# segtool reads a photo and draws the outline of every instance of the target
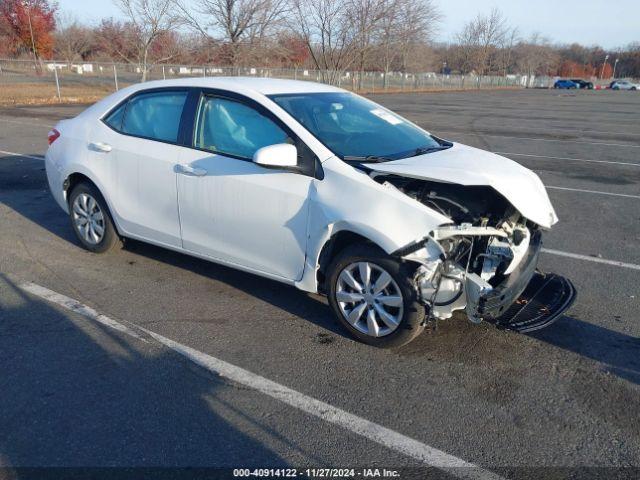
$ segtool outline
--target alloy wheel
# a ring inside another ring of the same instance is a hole
[[[397,329],[403,317],[403,298],[400,288],[388,272],[378,265],[367,261],[362,261],[349,264],[340,273],[337,278],[335,297],[336,301],[343,316],[347,322],[360,332],[373,337],[380,337],[388,335]]]
[[[104,215],[97,201],[90,195],[86,193],[81,193],[73,200],[72,211],[72,215],[75,227],[83,239],[90,244],[95,245],[101,242],[105,233],[105,224]]]

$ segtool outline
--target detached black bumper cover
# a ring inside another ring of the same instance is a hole
[[[495,324],[500,327],[520,332],[527,332],[539,329],[549,325],[563,314],[573,303],[576,297],[575,288],[569,280],[556,274],[545,274],[536,270],[539,254],[542,246],[540,232],[536,232],[531,239],[529,250],[520,265],[509,277],[504,283],[479,298],[477,313],[479,317]]]
[[[547,274],[536,272],[524,291],[512,305],[500,316],[493,320],[496,326],[524,333],[544,328],[552,323],[561,316],[573,303],[577,295],[574,286],[567,278],[554,274]]]

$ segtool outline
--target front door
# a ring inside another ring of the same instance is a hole
[[[183,149],[178,170],[178,200],[182,233],[183,247],[187,250],[290,280],[300,279],[304,268],[308,211],[308,197],[313,178],[299,173],[262,167],[252,162],[252,156],[260,147],[292,141],[286,132],[272,120],[246,103],[218,96],[203,95],[199,102],[194,130],[193,149]]]

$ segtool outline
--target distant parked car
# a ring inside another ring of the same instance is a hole
[[[555,82],[554,87],[556,89],[577,89],[578,85],[571,80],[566,80],[560,79]]]
[[[624,80],[616,80],[618,81],[613,81],[609,86],[610,89],[615,90],[640,90],[640,84],[634,83]]]
[[[579,89],[588,89],[590,90],[594,88],[593,82],[589,82],[582,79],[571,79],[571,81],[577,85]]]

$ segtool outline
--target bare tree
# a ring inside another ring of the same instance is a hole
[[[473,20],[466,24],[462,31],[457,36],[457,41],[459,45],[461,66],[463,70],[468,72],[474,71],[480,75],[484,75],[491,71],[492,66],[491,62],[493,53],[499,45],[503,44],[508,31],[506,21],[502,14],[498,9],[494,8],[488,15],[480,14]]]
[[[322,79],[325,83],[337,84],[344,71],[354,62],[357,44],[352,23],[352,16],[346,10],[346,3],[342,0],[294,0],[294,16],[291,27],[296,29],[300,37],[306,44],[315,67],[321,71]]]
[[[508,71],[512,66],[514,61],[514,49],[519,39],[519,34],[518,29],[514,27],[506,30],[502,43],[499,47],[498,57],[498,61],[500,64],[500,69],[506,78]]]
[[[354,31],[354,45],[356,52],[356,58],[358,73],[358,89],[362,88],[363,75],[367,61],[373,47],[373,40],[382,20],[388,13],[390,2],[383,0],[347,0],[345,6],[350,18],[350,23]]]
[[[54,52],[57,57],[64,60],[69,64],[75,61],[81,60],[90,53],[93,47],[92,37],[90,29],[80,24],[76,18],[69,14],[62,14],[57,16],[56,21],[56,30],[54,34]]]
[[[286,0],[197,0],[196,8],[192,10],[182,3],[177,3],[183,18],[188,24],[211,42],[222,42],[225,60],[233,66],[237,66],[241,59],[242,46],[251,53],[252,48],[260,45],[273,35],[282,24],[283,17],[289,7]]]
[[[403,0],[386,0],[386,13],[381,20],[377,38],[379,64],[383,71],[384,75],[384,86],[386,89],[388,75],[391,70],[394,61],[398,55],[398,47],[400,43],[400,35],[399,28],[402,22],[399,5]]]
[[[398,69],[405,71],[409,69],[408,59],[410,55],[422,57],[425,51],[423,47],[432,40],[442,16],[432,0],[385,0],[386,5],[385,14],[381,20],[376,41],[379,64],[384,73],[384,84],[387,85],[387,77],[393,66]],[[424,60],[417,63],[424,65]]]
[[[559,56],[549,44],[548,40],[542,37],[538,33],[534,33],[526,42],[522,41],[515,47],[516,62],[518,67],[521,72],[527,75],[527,87],[531,87],[535,74],[541,74],[548,75],[558,63]]]
[[[400,17],[402,20],[399,30],[401,61],[401,69],[405,71],[409,70],[409,65],[408,58],[417,50],[413,47],[422,46],[431,41],[437,29],[442,16],[432,0],[404,0],[400,5]]]
[[[180,22],[179,17],[174,13],[174,0],[113,0],[115,5],[122,11],[135,32],[135,44],[130,46],[135,53],[133,56],[121,53],[121,57],[127,62],[137,64],[142,74],[141,80],[145,82],[150,67],[155,63],[166,61],[173,57],[173,54],[151,60],[150,54],[155,42],[165,35],[176,29]]]

